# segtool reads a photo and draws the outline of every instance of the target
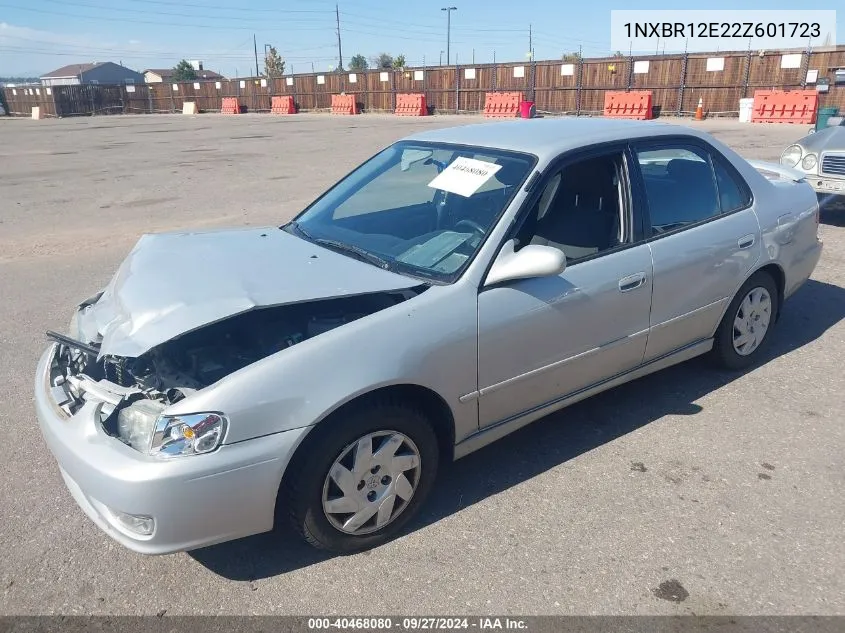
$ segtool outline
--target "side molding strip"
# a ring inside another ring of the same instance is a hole
[[[454,454],[456,460],[480,448],[546,415],[565,406],[584,399],[610,388],[619,385],[701,355],[712,349],[713,339],[709,338],[690,344],[670,353],[652,360],[633,369],[611,377],[575,392],[569,393],[483,428],[456,444]]]

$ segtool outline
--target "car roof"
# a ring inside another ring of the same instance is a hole
[[[402,140],[409,140],[468,145],[531,153],[542,159],[569,150],[598,143],[635,138],[674,134],[680,134],[703,137],[702,133],[689,127],[652,121],[579,117],[500,121],[465,125],[418,132]]]

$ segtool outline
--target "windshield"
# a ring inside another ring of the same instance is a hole
[[[536,162],[533,156],[484,148],[402,141],[387,148],[363,164],[315,202],[295,220],[283,228],[306,239],[390,270],[445,281],[454,280],[468,264]]]

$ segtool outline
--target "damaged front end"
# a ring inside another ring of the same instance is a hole
[[[57,407],[68,417],[75,414],[88,403],[92,404],[97,420],[107,434],[117,438],[142,453],[165,457],[206,453],[215,450],[224,438],[228,422],[223,414],[212,412],[183,416],[167,416],[163,414],[167,406],[183,398],[191,391],[187,389],[160,389],[135,379],[126,369],[135,360],[108,356],[100,358],[97,347],[48,330],[47,336],[56,343],[48,374],[51,396]]]
[[[153,347],[137,357],[102,354],[102,336],[71,326],[72,334],[96,340],[83,341],[53,332],[46,333],[56,345],[49,373],[49,387],[54,401],[66,416],[72,416],[89,401],[96,404],[99,421],[106,433],[144,453],[163,457],[211,452],[223,442],[228,422],[223,412],[208,412],[179,416],[164,415],[167,407],[245,367],[306,340],[409,299],[420,292],[419,288],[344,297],[253,309],[192,330]],[[85,313],[96,306],[96,299],[81,305],[76,320],[86,322]]]

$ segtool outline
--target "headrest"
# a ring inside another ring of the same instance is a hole
[[[525,174],[525,168],[526,166],[524,162],[504,159],[499,163],[501,167],[496,173],[494,178],[501,183],[508,186],[512,186],[518,183]]]
[[[606,195],[608,191],[613,189],[616,184],[615,166],[610,161],[589,161],[565,168],[562,189],[567,192],[579,196],[588,196],[592,197]]]
[[[703,161],[687,159],[671,159],[667,165],[667,171],[668,175],[677,180],[690,179],[694,179],[702,177],[705,173],[710,171],[709,165]]]

